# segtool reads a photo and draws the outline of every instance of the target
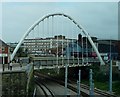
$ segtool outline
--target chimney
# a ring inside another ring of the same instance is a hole
[[[80,34],[78,34],[78,40],[80,43],[82,39],[82,35]]]

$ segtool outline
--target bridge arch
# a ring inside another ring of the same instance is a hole
[[[11,61],[14,59],[15,55],[20,47],[24,40],[33,29],[38,25],[39,25],[40,22],[44,21],[44,19],[51,17],[58,16],[62,16],[67,18],[75,24],[80,30],[85,36],[86,34],[86,38],[87,37],[89,41],[96,53],[102,65],[103,64],[104,65],[105,64],[101,57],[97,48],[91,38],[88,32],[80,25],[71,17],[70,16],[63,13],[56,13],[52,14],[49,14],[45,16],[44,16],[36,21],[35,23],[34,21],[34,24],[28,28],[28,29],[23,36],[14,50],[10,58]]]

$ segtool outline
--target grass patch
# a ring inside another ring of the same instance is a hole
[[[101,82],[96,82],[95,80],[94,84],[94,88],[95,87],[99,89],[104,90],[106,91],[108,88],[108,83],[106,81],[105,83]],[[87,80],[82,80],[81,83],[89,86],[89,81]]]
[[[87,85],[89,85],[89,81],[85,80],[82,80],[81,83]]]
[[[94,87],[100,89],[100,90],[109,91],[109,83],[107,82],[102,82],[94,81]],[[113,85],[112,83],[113,89],[113,93],[118,96],[120,96],[120,81],[113,81]],[[89,81],[87,80],[82,80],[81,83],[89,86]]]
[[[113,83],[113,92],[115,92],[115,94],[120,96],[120,81],[116,81],[114,82]]]
[[[95,87],[101,90],[108,91],[109,91],[109,83],[107,82],[102,83],[104,82],[95,82]],[[113,81],[112,87],[113,85],[112,90],[113,88],[113,92],[115,95],[119,95],[120,97],[120,81]]]
[[[108,88],[109,83],[107,82],[102,83],[104,82],[94,82],[95,87],[101,90],[108,91],[108,89],[109,87]]]

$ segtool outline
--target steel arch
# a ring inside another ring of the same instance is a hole
[[[52,16],[62,16],[67,18],[73,22],[81,31],[81,33],[82,31],[84,35],[86,35],[89,41],[96,53],[102,65],[103,64],[104,65],[105,64],[100,55],[97,48],[91,38],[88,32],[80,25],[72,18],[70,16],[63,13],[55,13],[53,14],[49,14],[45,16],[44,16],[36,21],[25,33],[23,36],[14,50],[11,56],[11,59],[10,60],[12,61],[16,53],[23,42],[24,40],[28,35],[40,22],[45,21],[43,20]]]

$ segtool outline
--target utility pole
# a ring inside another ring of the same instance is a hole
[[[79,80],[77,81],[78,91],[78,97],[81,97],[81,92],[80,94],[81,87],[80,89],[81,85],[80,87],[81,77],[81,70],[79,70],[79,75],[78,73],[79,77]]]
[[[68,64],[66,64],[65,67],[65,96],[67,97],[68,93],[67,85],[68,83],[67,84],[68,76]]]
[[[109,92],[112,93],[112,63],[111,50],[111,39],[110,41],[110,60],[109,73]]]

